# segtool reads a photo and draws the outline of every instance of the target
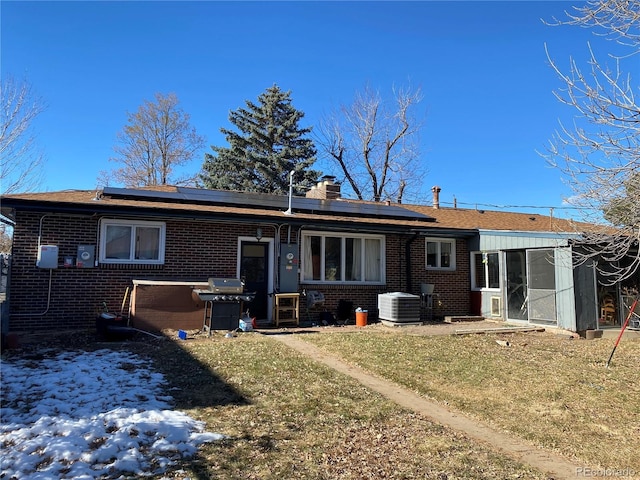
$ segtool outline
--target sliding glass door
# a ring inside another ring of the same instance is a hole
[[[530,250],[514,250],[505,252],[506,270],[506,292],[507,320],[527,321],[532,323],[557,324],[556,297],[556,287],[554,253],[554,249],[532,249]]]
[[[515,251],[506,251],[506,294],[507,320],[528,320],[527,291],[526,258],[526,250],[519,250]]]

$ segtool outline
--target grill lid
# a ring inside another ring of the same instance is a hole
[[[208,281],[211,292],[216,293],[239,294],[243,292],[243,284],[240,279],[228,278],[209,278]]]

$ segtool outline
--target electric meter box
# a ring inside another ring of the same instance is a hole
[[[298,244],[281,244],[279,278],[280,282],[280,293],[293,293],[298,291],[299,265]]]
[[[54,269],[58,268],[58,246],[52,245],[40,245],[38,251],[36,266],[43,269]]]
[[[77,268],[91,268],[95,266],[95,245],[79,245],[77,250],[76,265]]]

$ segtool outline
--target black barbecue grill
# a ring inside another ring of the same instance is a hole
[[[244,285],[242,281],[238,279],[228,278],[208,278],[209,288],[205,290],[203,289],[193,289],[201,300],[205,302],[203,329],[211,334],[211,330],[236,330],[239,326],[239,321],[243,307],[243,302],[250,302],[254,300],[256,292],[244,292]]]

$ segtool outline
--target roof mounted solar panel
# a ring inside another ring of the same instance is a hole
[[[150,200],[219,205],[260,208],[285,211],[288,207],[288,197],[284,195],[276,195],[247,192],[202,189],[189,187],[176,187],[175,191],[168,191],[141,189],[104,187],[103,194],[114,197],[126,197],[143,198]],[[380,202],[369,202],[351,201],[344,199],[332,199],[328,200],[302,197],[293,197],[292,202],[293,212],[365,217],[375,217],[429,221],[434,220],[432,217],[394,205],[390,205]]]
[[[147,189],[124,188],[104,187],[103,194],[114,197],[128,197],[186,202],[191,203],[237,206],[253,206],[276,209],[287,208],[287,196],[271,195],[248,192],[200,189],[196,188],[180,187],[176,187],[174,191],[151,190]]]

